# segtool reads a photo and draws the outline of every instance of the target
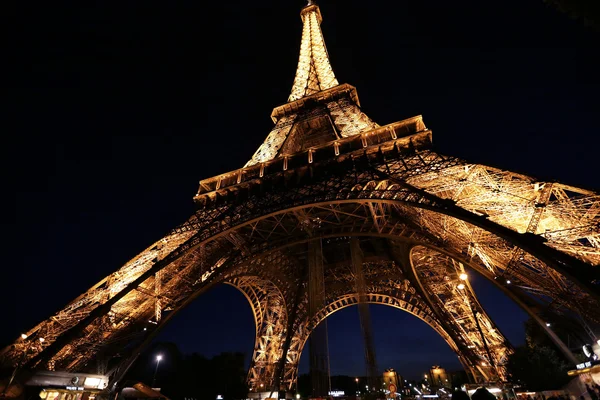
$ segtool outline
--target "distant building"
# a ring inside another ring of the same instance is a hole
[[[449,375],[444,368],[442,368],[439,366],[432,366],[428,373],[425,374],[425,377],[431,387],[444,387],[451,388],[451,380]]]
[[[391,386],[395,387],[394,393],[401,393],[401,389],[403,388],[403,380],[401,376],[397,374],[397,373],[394,369],[390,368],[385,370],[383,374],[383,387],[385,391],[389,391]]]

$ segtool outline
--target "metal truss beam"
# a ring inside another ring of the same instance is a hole
[[[360,242],[356,237],[350,238],[350,247],[352,270],[354,277],[354,287],[359,299],[358,310],[361,329],[364,345],[364,351],[368,385],[376,391],[379,384],[379,375],[377,367],[375,348],[370,313],[367,302],[367,288],[365,278],[363,271],[363,254],[360,248]],[[372,210],[372,207],[369,202],[369,209]],[[379,225],[375,221],[375,226]]]

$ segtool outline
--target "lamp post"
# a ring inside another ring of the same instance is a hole
[[[359,386],[359,378],[357,378],[359,377],[355,378],[356,385],[357,391],[356,389],[357,395],[360,393]]]
[[[152,388],[156,387],[155,386],[156,379],[158,367],[160,362],[162,359],[162,354],[161,356],[160,354],[156,356],[156,366],[153,378],[152,384]]]

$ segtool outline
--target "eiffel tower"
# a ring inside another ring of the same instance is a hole
[[[320,27],[322,18],[319,7],[311,1],[300,11],[303,27],[298,66],[288,102],[273,109],[274,128],[243,168],[200,181],[194,214],[155,243],[0,352],[1,365],[21,368],[108,373],[114,389],[141,352],[177,313],[216,284],[229,284],[240,290],[250,302],[256,324],[256,339],[247,381],[251,397],[295,390],[300,355],[309,338],[329,315],[351,305],[382,304],[410,313],[432,327],[454,351],[473,382],[506,382],[506,359],[513,349],[482,307],[469,283],[470,272],[485,277],[537,320],[568,358],[576,362],[569,350],[545,324],[543,317],[548,315],[583,326],[593,336],[592,326],[600,321],[600,197],[594,192],[555,182],[540,181],[535,178],[437,153],[421,115],[381,126],[362,113],[356,89],[348,84],[339,84],[332,69]]]

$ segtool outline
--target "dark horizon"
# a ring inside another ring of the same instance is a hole
[[[198,180],[242,167],[271,130],[270,110],[287,100],[296,68],[301,30],[299,12],[304,2],[265,0],[258,3],[241,1],[203,4],[187,1],[176,4],[44,4],[16,11],[9,50],[9,104],[4,111],[8,125],[2,169],[9,223],[5,223],[5,258],[0,285],[0,304],[5,305],[0,345],[6,345],[109,274],[191,214]],[[340,82],[356,86],[364,112],[381,125],[422,114],[438,152],[534,176],[596,190],[600,188],[596,154],[600,144],[598,122],[600,78],[594,65],[600,33],[543,2],[510,0],[492,5],[470,0],[457,5],[433,1],[366,4],[359,0],[338,1],[319,1],[324,20],[322,26],[333,69]],[[221,286],[201,297],[166,327],[157,340],[175,341],[185,351],[209,355],[224,351],[252,352],[254,333],[252,315],[244,297],[230,287]],[[389,308],[371,306],[380,371],[390,367],[408,376],[420,376],[422,368],[437,364],[452,370],[460,367],[455,355],[433,330],[410,315]],[[364,362],[356,308],[345,309],[328,318],[333,374],[364,375]],[[525,313],[484,279],[473,274],[473,286],[483,306],[513,344],[523,344]],[[307,371],[307,357],[301,357],[301,373]]]

